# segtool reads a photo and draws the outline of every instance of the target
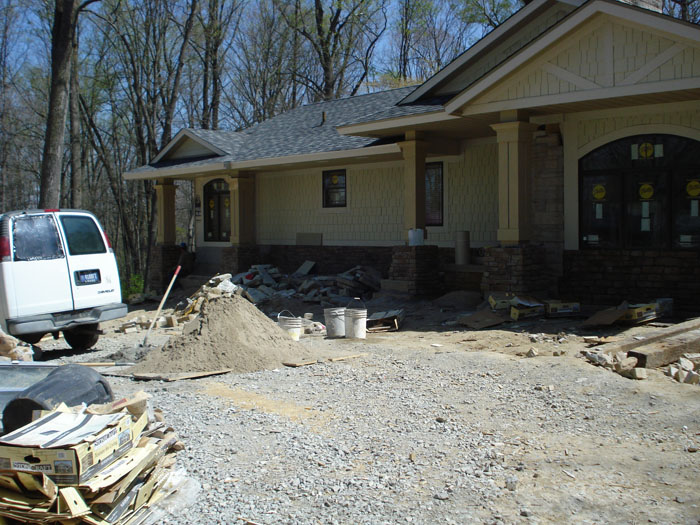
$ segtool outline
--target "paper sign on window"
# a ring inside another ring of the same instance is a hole
[[[652,184],[648,183],[642,183],[639,188],[639,194],[641,199],[647,200],[652,198],[654,194],[654,189]]]
[[[696,197],[700,196],[700,181],[696,180],[689,180],[686,186],[686,191],[688,196],[692,197]]]
[[[604,218],[603,217],[603,205],[600,203],[596,203],[595,206],[595,218],[599,220]]]
[[[698,217],[699,215],[699,211],[698,200],[691,200],[690,203],[690,216],[693,217]]]

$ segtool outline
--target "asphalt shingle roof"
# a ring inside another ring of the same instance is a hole
[[[187,131],[222,151],[227,155],[203,158],[168,160],[137,168],[131,172],[153,171],[166,166],[199,167],[222,162],[236,162],[362,148],[378,142],[376,138],[340,135],[335,128],[348,122],[362,122],[374,120],[373,115],[382,114],[393,107],[415,87],[402,88],[306,105],[291,110],[238,132],[215,130],[191,129]]]

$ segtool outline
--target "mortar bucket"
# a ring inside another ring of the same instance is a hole
[[[278,316],[278,325],[289,334],[293,341],[299,341],[302,330],[302,318],[295,317],[292,313],[287,310],[279,313]],[[281,316],[285,312],[290,314],[290,316]]]
[[[345,337],[345,308],[329,308],[324,310],[324,316],[328,338],[340,338]]]
[[[362,339],[366,338],[366,326],[367,312],[366,305],[358,298],[354,298],[348,305],[345,310],[345,338],[357,338]],[[363,308],[349,308],[350,304],[354,301],[362,302]]]

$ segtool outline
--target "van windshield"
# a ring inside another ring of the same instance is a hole
[[[106,253],[106,248],[101,234],[95,222],[92,218],[86,216],[68,215],[61,215],[60,220],[66,237],[69,255],[84,255],[91,254]]]
[[[51,215],[29,215],[14,217],[13,228],[14,261],[46,260],[63,258],[64,254],[55,222]]]

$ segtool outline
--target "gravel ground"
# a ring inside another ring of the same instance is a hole
[[[567,356],[526,358],[499,352],[471,351],[456,344],[435,348],[428,343],[443,334],[421,332],[392,339],[391,334],[354,342],[305,337],[301,343],[318,351],[343,349],[348,354],[367,353],[345,361],[177,382],[138,382],[125,378],[109,378],[116,395],[146,389],[188,447],[178,454],[178,462],[203,488],[195,504],[162,521],[173,524],[290,523],[368,523],[700,523],[700,452],[700,388],[676,383],[653,370],[648,381],[633,381],[590,365],[570,351]],[[143,334],[103,336],[95,352],[67,357],[63,361],[100,361],[119,351],[129,357]],[[167,336],[158,332],[150,341],[161,343]]]

